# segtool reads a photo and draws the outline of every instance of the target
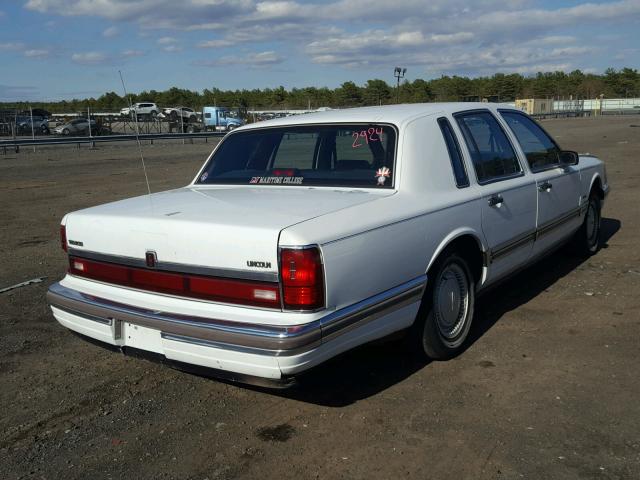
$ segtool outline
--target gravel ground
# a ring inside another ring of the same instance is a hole
[[[46,286],[63,276],[66,259],[58,244],[58,223],[65,212],[146,192],[136,145],[101,146],[97,149],[53,148],[0,156],[0,288],[33,278],[46,277],[44,281],[0,294],[0,478],[155,478],[159,479],[272,478],[569,479],[573,478],[640,479],[640,385],[638,381],[640,321],[639,183],[640,118],[553,119],[543,123],[565,148],[597,154],[606,160],[612,189],[603,213],[604,249],[585,262],[560,251],[480,299],[468,350],[454,361],[417,364],[407,357],[398,341],[377,342],[343,355],[309,373],[295,390],[273,391],[235,385],[174,370],[159,363],[112,352],[73,335],[55,322],[45,303]],[[144,146],[152,191],[181,186],[192,178],[212,144],[157,143]]]

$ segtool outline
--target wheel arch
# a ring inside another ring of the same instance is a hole
[[[487,250],[477,231],[470,229],[459,229],[452,232],[443,239],[435,250],[427,266],[427,273],[444,252],[450,250],[454,250],[462,256],[468,263],[474,277],[476,285],[480,285],[483,281],[485,276]]]
[[[588,193],[590,197],[591,192],[595,192],[598,196],[600,200],[604,200],[605,196],[601,177],[599,173],[595,173],[592,178],[590,184],[589,193]]]

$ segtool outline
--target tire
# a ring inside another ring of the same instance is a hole
[[[50,130],[49,130],[48,126],[44,125],[42,125],[40,129],[41,133],[45,135],[46,135],[50,134]]]
[[[176,111],[171,111],[169,116],[171,120],[171,121],[176,122],[178,116]]]
[[[192,125],[188,125],[186,129],[186,133],[195,133],[195,127]]]
[[[197,121],[197,117],[194,115],[193,115],[189,117],[188,120],[189,123],[195,123]]]
[[[68,128],[64,128],[66,129],[63,129],[62,134],[66,136],[70,135],[70,130]]]
[[[475,281],[467,262],[464,258],[454,251],[444,251],[430,270],[427,286],[415,321],[408,333],[407,339],[413,352],[421,359],[446,360],[457,356],[463,349],[469,332],[473,317],[475,300]]]
[[[599,251],[601,244],[601,201],[595,192],[591,192],[586,213],[582,224],[575,234],[573,241],[574,250],[581,256],[591,256]]]
[[[157,118],[158,112],[154,110],[150,112],[150,116],[154,122]]]

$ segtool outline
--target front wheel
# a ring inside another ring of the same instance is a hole
[[[578,253],[585,256],[591,256],[598,252],[601,245],[601,203],[600,199],[596,194],[592,193],[589,198],[586,214],[582,224],[576,233],[574,239],[574,245]]]
[[[66,136],[70,135],[70,130],[68,128],[64,128],[66,129],[63,129],[62,134]]]
[[[434,360],[443,360],[451,358],[460,353],[469,332],[474,312],[475,292],[475,281],[466,260],[454,252],[449,253],[445,252],[430,271],[427,287],[416,319],[413,326],[409,332],[409,340],[413,345],[413,349],[420,357],[427,357]]]

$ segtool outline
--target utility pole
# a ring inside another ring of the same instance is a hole
[[[407,70],[408,69],[404,68],[396,66],[394,70],[394,77],[395,77],[397,81],[396,92],[396,104],[400,103],[399,102],[399,95],[400,79],[404,77]]]

